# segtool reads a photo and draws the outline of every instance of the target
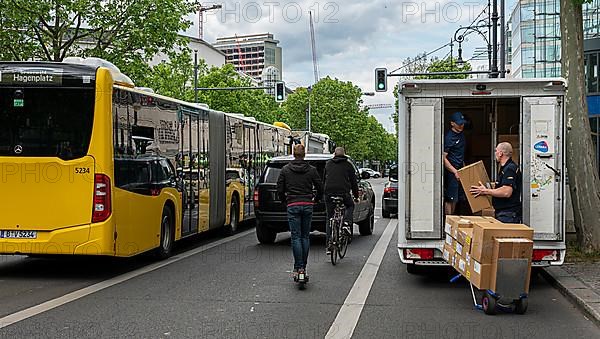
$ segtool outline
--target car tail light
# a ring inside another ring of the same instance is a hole
[[[110,181],[109,177],[104,174],[95,174],[94,186],[93,209],[92,221],[93,223],[105,221],[111,214],[111,190]]]
[[[404,255],[406,259],[419,259],[428,260],[433,259],[434,255],[434,249],[405,249],[404,251]]]
[[[556,250],[533,250],[533,254],[532,259],[534,261],[554,261],[558,260],[558,251]]]
[[[384,189],[384,193],[388,193],[388,194],[393,192],[396,191],[396,188],[390,187],[385,187]]]
[[[255,188],[253,196],[254,203],[254,207],[257,208],[259,207],[259,191],[258,187],[256,188]]]

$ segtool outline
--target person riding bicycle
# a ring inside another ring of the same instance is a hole
[[[321,179],[315,167],[310,165],[304,158],[305,154],[305,147],[301,143],[293,147],[294,160],[284,166],[279,176],[277,183],[278,194],[282,201],[286,200],[287,206],[287,214],[290,232],[291,232],[291,242],[294,260],[293,273],[295,281],[298,274],[303,271],[306,276],[306,267],[308,258],[310,242],[309,241],[313,211],[313,205],[320,200],[323,194]],[[313,196],[313,186],[316,191],[316,196]]]
[[[358,187],[358,182],[354,166],[349,162],[348,158],[345,154],[345,150],[341,147],[337,147],[334,152],[334,158],[327,161],[324,174],[324,186],[327,214],[326,233],[327,255],[330,255],[331,247],[330,241],[331,237],[331,229],[330,220],[334,213],[335,205],[331,198],[334,196],[339,196],[343,198],[345,207],[344,217],[344,221],[342,229],[345,232],[351,237],[353,232],[353,218],[354,202],[350,194],[351,191],[356,200],[359,196]]]

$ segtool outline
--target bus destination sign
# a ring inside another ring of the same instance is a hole
[[[0,85],[6,85],[49,85],[60,86],[62,83],[62,69],[42,68],[12,68],[14,69],[0,70]]]

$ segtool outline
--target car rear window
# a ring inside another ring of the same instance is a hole
[[[271,183],[276,184],[282,169],[288,162],[272,162],[274,163],[269,163],[265,171],[264,176],[263,183]],[[308,163],[316,168],[321,179],[323,178],[323,175],[326,161],[310,161]]]
[[[390,169],[389,176],[391,180],[398,180],[398,169],[397,167],[393,167]]]

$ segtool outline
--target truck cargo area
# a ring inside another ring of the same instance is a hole
[[[495,180],[497,169],[497,164],[494,157],[495,146],[502,141],[509,141],[513,148],[513,160],[519,164],[521,147],[520,134],[520,98],[483,99],[463,98],[445,98],[443,103],[444,111],[444,134],[450,129],[450,118],[453,113],[459,111],[463,113],[467,122],[463,133],[466,139],[465,164],[471,164],[482,160],[491,180]],[[455,215],[472,215],[466,200],[460,198]]]

